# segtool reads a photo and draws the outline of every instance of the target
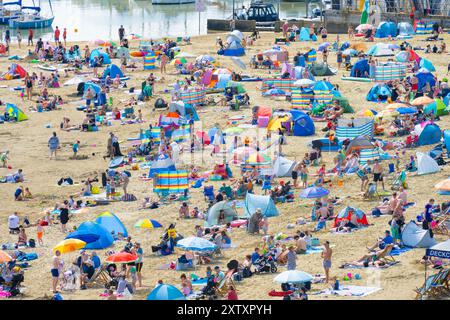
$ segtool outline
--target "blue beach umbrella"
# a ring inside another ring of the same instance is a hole
[[[147,300],[186,300],[185,296],[183,294],[179,289],[172,285],[161,284],[151,291],[147,297]]]
[[[326,189],[321,187],[311,187],[303,190],[300,195],[300,198],[320,198],[325,196],[329,194],[329,190]]]
[[[268,90],[261,95],[266,96],[282,96],[286,95],[286,92],[281,89],[277,88],[273,88]]]

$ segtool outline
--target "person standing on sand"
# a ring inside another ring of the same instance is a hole
[[[34,45],[33,40],[34,33],[32,29],[33,28],[29,28],[28,33],[28,42],[27,46],[31,46],[29,45],[33,46]]]
[[[54,35],[55,45],[57,46],[59,42],[60,32],[60,31],[57,25],[54,33]]]
[[[33,81],[29,75],[28,72],[24,80],[26,88],[27,95],[27,99],[31,101],[32,100],[33,90]]]
[[[56,132],[53,132],[53,134],[50,138],[48,142],[48,146],[50,150],[50,160],[52,159],[52,155],[54,155],[54,159],[56,160],[57,154],[56,155],[57,150],[60,146],[59,138],[57,136]]]
[[[324,250],[322,251],[321,256],[323,259],[323,267],[325,272],[326,280],[325,278],[325,283],[328,283],[330,279],[329,272],[331,268],[332,264],[332,260],[331,262],[332,256],[332,248],[331,250],[329,241],[325,241],[324,246]]]
[[[168,58],[166,54],[163,51],[161,54],[160,66],[160,70],[162,74],[166,73],[166,66]]]
[[[55,256],[53,256],[52,261],[52,267],[51,271],[52,277],[52,287],[53,293],[57,293],[57,287],[59,279],[59,270],[61,266],[61,262],[60,256],[61,254],[59,250],[56,250],[55,252]]]
[[[123,26],[123,25],[121,25],[118,31],[119,35],[120,42],[121,41],[124,39],[125,32],[125,30]]]
[[[16,38],[17,36],[18,46],[20,50],[21,46],[22,36],[20,31],[17,31]]]
[[[67,30],[65,27],[63,31],[63,37],[64,45],[66,48],[66,42],[67,34]]]

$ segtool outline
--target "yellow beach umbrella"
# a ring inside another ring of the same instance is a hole
[[[83,241],[78,239],[66,239],[57,244],[53,249],[54,252],[58,250],[61,254],[66,253],[67,253],[82,249],[86,246],[86,242]]]
[[[141,219],[133,226],[136,228],[152,229],[157,228],[162,228],[162,226],[158,221],[145,218],[146,219]]]

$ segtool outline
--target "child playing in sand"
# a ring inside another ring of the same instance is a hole
[[[41,219],[38,219],[37,222],[37,234],[38,244],[42,246],[44,245],[43,240],[43,229],[44,229],[41,223]]]
[[[80,141],[78,140],[73,144],[72,149],[74,153],[73,156],[73,158],[75,158],[77,157],[77,155],[79,148]]]
[[[6,151],[0,154],[0,162],[2,163],[2,167],[4,168],[7,167],[7,166],[9,151]]]

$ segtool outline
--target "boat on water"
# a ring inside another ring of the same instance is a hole
[[[279,21],[279,15],[272,3],[265,3],[260,0],[256,0],[251,2],[250,6],[247,8],[238,10],[235,14],[237,20],[254,20],[257,22],[272,22]]]
[[[152,4],[155,5],[178,5],[195,3],[197,1],[193,0],[152,0]]]
[[[4,4],[2,0],[0,0],[0,24],[3,25],[7,25],[11,19],[16,19],[21,13],[22,2],[21,0],[13,2],[5,2]]]
[[[51,17],[42,16],[41,11],[40,0],[38,6],[35,5],[35,1],[33,0],[33,6],[21,6],[22,10],[18,17],[14,19],[9,19],[9,27],[16,29],[28,29],[30,28],[35,29],[42,28],[46,28],[51,26],[54,20],[54,16],[52,7],[51,0],[49,0],[49,4],[51,11]]]

